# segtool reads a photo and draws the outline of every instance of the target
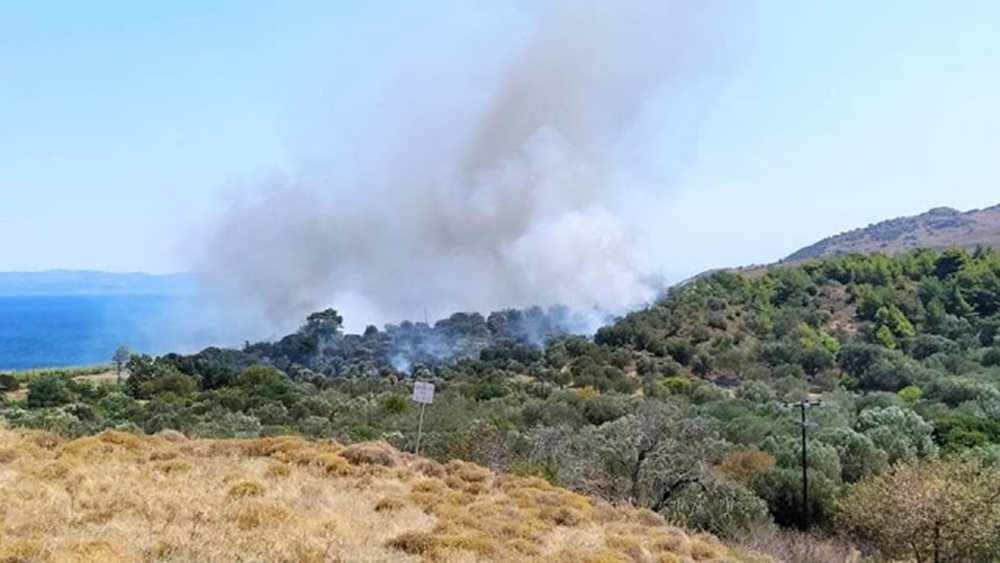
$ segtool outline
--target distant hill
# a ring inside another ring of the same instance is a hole
[[[93,271],[59,270],[36,272],[0,272],[0,295],[69,294],[171,294],[192,292],[196,286],[196,278],[189,274],[156,275],[141,273],[116,273]]]
[[[962,212],[949,208],[936,208],[920,215],[891,219],[826,238],[810,246],[800,249],[787,257],[785,261],[798,261],[854,253],[864,253],[881,252],[895,254],[919,248],[943,249],[954,246],[971,248],[978,246],[1000,246],[1000,205],[987,208]]]

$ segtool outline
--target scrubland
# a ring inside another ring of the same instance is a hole
[[[242,440],[191,440],[170,430],[148,438],[114,431],[69,441],[47,432],[0,429],[0,562],[237,561],[479,561],[628,562],[746,561],[750,556],[733,551],[710,536],[691,534],[670,526],[652,512],[610,505],[551,485],[542,479],[497,475],[479,465],[458,461],[443,464],[401,453],[380,441],[346,446],[330,441],[313,442],[289,437]]]

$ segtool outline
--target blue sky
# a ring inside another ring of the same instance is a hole
[[[0,270],[75,268],[161,272],[187,269],[186,255],[226,200],[273,175],[309,167],[312,161],[336,153],[347,163],[369,137],[392,131],[392,110],[379,122],[352,121],[351,115],[378,115],[378,101],[407,94],[393,90],[400,76],[417,73],[427,81],[491,72],[513,51],[532,23],[524,3],[422,2],[0,2]],[[720,4],[718,18],[733,18],[732,35],[718,36],[719,68],[711,69],[713,88],[692,88],[692,96],[704,96],[692,143],[678,156],[668,141],[649,144],[651,171],[662,191],[657,216],[663,223],[661,270],[675,276],[713,267],[775,260],[818,238],[885,218],[945,205],[964,209],[1000,203],[996,149],[1000,144],[1000,2],[810,2],[776,1]],[[656,128],[658,115],[669,115],[681,84],[648,115],[645,126]],[[681,75],[698,84],[701,69],[691,68]]]

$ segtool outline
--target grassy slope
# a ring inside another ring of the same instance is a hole
[[[331,442],[309,442],[293,438],[245,440],[189,440],[176,433],[144,438],[112,431],[68,442],[45,432],[0,429],[0,561],[479,561],[483,560],[594,561],[738,561],[742,558],[709,536],[691,535],[667,525],[654,513],[604,504],[535,479],[495,475],[481,467],[460,461],[444,465],[398,452],[380,442],[343,447]]]

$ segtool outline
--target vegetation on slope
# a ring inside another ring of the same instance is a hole
[[[899,519],[858,520],[850,515],[866,496],[885,494],[878,480],[943,464],[942,472],[994,472],[1000,458],[1000,255],[994,250],[918,251],[899,256],[855,255],[778,268],[751,277],[725,271],[674,289],[650,308],[627,315],[590,338],[551,333],[542,345],[505,328],[502,316],[459,315],[433,327],[415,325],[343,335],[336,312],[320,312],[297,333],[275,343],[250,344],[242,350],[209,349],[191,356],[132,357],[126,382],[95,385],[55,375],[31,380],[24,398],[11,397],[0,412],[8,424],[82,437],[108,428],[153,434],[171,428],[195,438],[254,438],[288,434],[350,442],[381,439],[406,452],[414,448],[419,414],[408,399],[413,377],[434,381],[439,392],[426,414],[422,452],[441,462],[459,458],[512,474],[533,475],[604,500],[654,510],[675,524],[735,540],[767,535],[779,525],[845,534],[875,556],[898,557],[897,547],[880,540],[898,536],[888,527]],[[926,497],[977,515],[979,561],[1000,556],[999,528],[997,513],[974,503],[972,489],[937,487],[938,479],[912,479],[893,501],[895,507]],[[390,357],[396,342],[418,345],[435,332],[469,345],[460,356],[443,359],[417,354],[407,373],[396,370]],[[803,510],[798,419],[782,402],[822,398],[823,406],[809,410],[809,523]],[[969,545],[938,545],[942,559],[962,559]],[[932,539],[943,529],[917,523],[907,531]]]
[[[552,486],[542,479],[495,475],[483,467],[459,461],[442,464],[401,453],[384,443],[363,443],[345,447],[331,441],[311,442],[289,437],[248,440],[189,440],[173,431],[146,438],[113,430],[69,442],[49,432],[0,430],[0,561],[86,561],[106,563],[130,561],[433,561],[521,560],[581,562],[648,561],[735,561],[743,559],[708,535],[688,535],[649,511],[617,507]]]

